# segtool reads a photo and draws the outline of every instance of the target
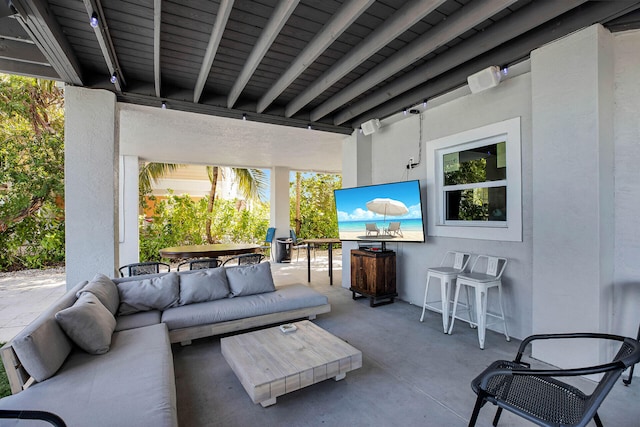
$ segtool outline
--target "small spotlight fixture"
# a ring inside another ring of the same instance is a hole
[[[308,124],[307,128],[308,130],[312,130],[312,125],[310,124]]]
[[[406,115],[407,115],[408,112],[406,108],[403,110],[403,114]]]
[[[116,84],[118,80],[117,73],[114,71],[110,79],[111,83]]]
[[[245,121],[247,120],[247,115],[248,114],[244,113],[242,115],[242,120]]]
[[[167,108],[167,106],[166,101],[162,101],[161,108],[161,109],[166,110]]]
[[[90,18],[90,23],[91,27],[96,28],[98,27],[99,23],[99,21],[98,16],[96,12],[93,12]]]
[[[501,71],[503,75],[503,76],[507,76],[508,74],[508,67],[506,66],[504,66]]]
[[[427,99],[424,99],[423,102],[422,106],[424,107],[422,108],[426,108],[427,104]]]

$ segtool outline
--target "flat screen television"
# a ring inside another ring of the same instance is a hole
[[[386,242],[425,242],[425,237],[420,187],[418,180],[408,181],[340,189],[334,190],[334,195],[338,221],[339,238],[346,241],[383,242],[383,250]]]

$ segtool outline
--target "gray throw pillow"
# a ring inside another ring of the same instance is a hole
[[[94,294],[87,292],[81,295],[74,305],[56,313],[55,318],[64,331],[75,344],[88,353],[93,354],[103,354],[109,351],[112,335],[116,325],[116,321],[114,317],[111,313],[100,301]]]
[[[125,315],[157,309],[163,311],[168,308],[173,307],[178,305],[179,297],[179,278],[176,272],[171,272],[164,275],[139,280],[122,282],[117,285],[120,299],[119,315]]]
[[[194,303],[203,302],[226,298],[229,294],[229,287],[225,270],[224,268],[212,268],[208,269],[196,270],[180,274],[180,296],[179,305],[185,305]]]
[[[263,263],[233,267],[229,267],[225,268],[228,281],[231,293],[231,297],[257,294],[276,291],[269,262]]]
[[[89,283],[75,295],[79,298],[83,292],[89,292],[95,295],[106,308],[115,316],[117,312],[120,303],[117,286],[110,278],[102,274],[98,273],[94,277]]]

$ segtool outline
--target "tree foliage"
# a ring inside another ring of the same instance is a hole
[[[64,262],[64,130],[63,95],[53,82],[17,76],[0,75],[0,247],[5,248],[0,253],[0,269],[25,267],[36,268]]]
[[[300,216],[299,220],[296,224],[297,198],[298,179],[290,184],[290,208],[291,228],[298,230],[297,234],[300,239],[308,238],[338,237],[337,214],[335,209],[334,190],[342,187],[341,176],[329,174],[301,174],[299,182]]]
[[[156,204],[154,214],[150,221],[141,218],[140,231],[140,257],[141,261],[159,260],[159,250],[165,247],[207,243],[206,227],[207,219],[211,220],[211,232],[215,241],[224,243],[239,242],[261,243],[264,239],[269,221],[269,212],[267,204],[258,203],[250,209],[245,209],[239,200],[226,200],[216,199],[211,213],[207,213],[208,196],[196,201],[188,195],[175,195],[171,194]]]

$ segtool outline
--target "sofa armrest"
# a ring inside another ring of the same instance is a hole
[[[0,354],[10,386],[12,394],[16,394],[27,388],[30,384],[34,382],[33,378],[27,373],[14,350],[10,342],[0,348]]]

